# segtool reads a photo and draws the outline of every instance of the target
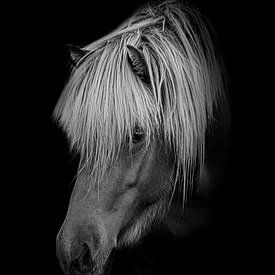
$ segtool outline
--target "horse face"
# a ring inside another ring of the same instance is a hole
[[[103,181],[98,185],[93,183],[84,167],[78,177],[72,195],[67,215],[64,223],[57,237],[57,244],[58,254],[62,265],[67,274],[99,274],[103,272],[104,266],[112,250],[116,247],[120,247],[137,241],[150,225],[157,220],[162,218],[166,210],[167,202],[167,195],[171,187],[169,183],[169,178],[172,169],[169,165],[169,157],[159,141],[155,138],[147,148],[142,141],[135,143],[131,151],[126,149],[121,152],[115,164],[107,171]]]

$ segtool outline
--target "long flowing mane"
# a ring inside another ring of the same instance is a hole
[[[72,148],[75,148],[81,157],[79,170],[85,164],[96,182],[100,182],[105,172],[116,160],[127,139],[131,145],[131,134],[136,124],[145,131],[146,146],[150,146],[150,142],[155,135],[162,136],[168,150],[172,151],[176,157],[175,169],[177,178],[181,174],[181,183],[185,194],[191,184],[195,167],[203,167],[206,131],[217,121],[215,115],[222,111],[226,114],[227,106],[225,88],[225,77],[220,59],[214,49],[211,36],[198,12],[174,2],[165,2],[153,7],[148,5],[140,10],[117,29],[111,33],[85,47],[88,52],[74,69],[55,108],[54,115],[68,135]],[[137,48],[142,52],[148,69],[149,83],[144,82],[134,74],[129,65],[127,57],[127,45]]]

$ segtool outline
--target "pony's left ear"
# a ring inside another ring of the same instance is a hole
[[[76,46],[69,44],[70,45],[66,45],[66,52],[71,64],[75,67],[79,62],[89,51],[88,50],[84,50]]]
[[[136,48],[130,45],[126,45],[128,52],[128,61],[132,70],[134,73],[136,75],[144,82],[148,84],[149,84],[149,74],[147,65],[143,56],[142,52]]]

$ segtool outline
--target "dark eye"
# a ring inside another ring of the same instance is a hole
[[[140,142],[143,141],[145,134],[144,136],[144,132],[140,127],[136,126],[138,127],[135,127],[132,137],[132,142],[135,144]]]
[[[127,185],[127,189],[131,189],[136,187],[137,186],[137,182],[135,181],[133,182],[132,182],[128,184]]]

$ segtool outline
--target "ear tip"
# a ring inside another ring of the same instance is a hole
[[[78,47],[72,44],[66,44],[64,47],[66,52],[69,53],[77,51],[78,52],[82,50]]]
[[[85,50],[71,44],[67,44],[66,46],[65,44],[65,50],[66,54],[70,60],[74,67],[75,66],[76,66],[79,61],[90,51],[86,50]]]
[[[77,46],[73,46],[75,45],[68,43],[70,44],[65,44],[65,49],[69,49]]]

